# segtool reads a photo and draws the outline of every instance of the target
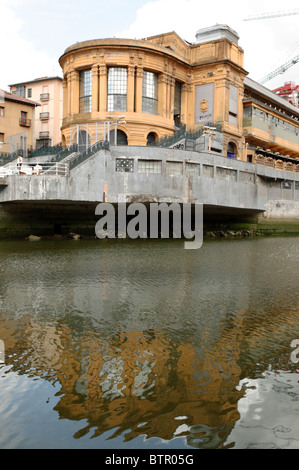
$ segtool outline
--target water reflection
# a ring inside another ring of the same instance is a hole
[[[246,447],[264,445],[281,445],[279,430],[288,428],[291,437],[299,430],[293,417],[299,412],[291,406],[282,425],[279,416],[270,425],[278,432],[265,437],[252,433],[252,416],[244,404],[259,402],[251,393],[253,387],[277,387],[277,370],[298,378],[295,365],[290,362],[290,343],[299,333],[298,268],[298,244],[296,239],[206,243],[196,254],[188,252],[175,243],[127,243],[99,244],[84,242],[78,246],[71,242],[46,242],[40,245],[16,244],[0,245],[0,338],[5,342],[5,365],[0,368],[0,393],[3,399],[0,413],[7,430],[0,435],[0,447],[24,447],[47,446],[143,447],[159,438],[161,446],[165,444],[198,448]],[[59,419],[47,418],[47,432],[35,416],[37,403],[39,414],[54,412]],[[263,400],[260,405],[260,423],[266,422],[273,415]],[[33,433],[18,438],[18,426],[21,418],[23,425],[33,426]],[[297,399],[296,382],[289,382],[289,401]],[[276,406],[284,392],[281,388],[272,395],[272,404]]]

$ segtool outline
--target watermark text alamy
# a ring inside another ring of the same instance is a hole
[[[176,203],[151,203],[147,205],[142,203],[133,203],[129,204],[123,203],[113,204],[108,202],[98,203],[95,211],[95,215],[101,217],[96,224],[95,231],[97,237],[101,239],[108,238],[149,238],[153,239],[162,238],[184,238],[184,240],[193,240],[184,242],[184,249],[198,249],[202,246],[203,240],[203,208],[202,204],[196,204],[186,203],[182,204]]]

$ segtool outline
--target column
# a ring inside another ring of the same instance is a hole
[[[100,111],[99,110],[99,70],[98,65],[93,65],[92,68],[92,113]]]
[[[67,75],[67,115],[69,116],[71,113],[71,72],[68,72]]]
[[[143,68],[139,66],[138,66],[136,70],[136,83],[135,106],[135,111],[138,113],[142,113],[142,88],[143,72]]]
[[[182,123],[186,124],[187,126],[188,122],[188,93],[190,90],[190,86],[186,83],[182,85],[181,92],[181,119]]]
[[[127,111],[130,112],[134,112],[134,108],[135,90],[135,67],[131,65],[128,66],[127,88]]]
[[[66,74],[62,82],[63,92],[63,118],[65,118],[68,114],[68,83],[67,76]]]
[[[99,68],[99,74],[100,72],[99,81],[99,108],[100,112],[106,112],[107,110],[107,68],[105,64],[101,64]]]
[[[158,113],[163,117],[167,117],[167,78],[166,74],[163,73],[159,75],[158,82]]]
[[[76,69],[71,72],[71,82],[70,80],[71,90],[70,111],[71,115],[80,113],[79,112],[79,73]]]

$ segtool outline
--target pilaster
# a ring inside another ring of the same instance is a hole
[[[143,67],[141,66],[137,66],[136,71],[136,77],[135,96],[135,111],[138,113],[142,113],[142,89],[143,71]]]
[[[105,64],[101,64],[99,67],[99,108],[100,112],[106,112],[107,110],[107,68]]]
[[[135,66],[131,65],[128,66],[127,87],[127,111],[130,112],[134,112],[134,108],[135,108],[134,104],[135,92]]]
[[[98,112],[99,110],[99,68],[96,64],[92,66],[92,112]]]

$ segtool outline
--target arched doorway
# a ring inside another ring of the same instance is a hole
[[[150,132],[147,136],[147,145],[153,145],[157,139],[158,137],[156,133],[154,132]]]
[[[113,146],[116,142],[116,145],[128,145],[127,137],[126,133],[121,130],[117,129],[117,140],[115,143],[115,130],[112,130],[110,133],[110,142]]]
[[[237,157],[237,147],[233,142],[229,142],[227,148],[227,157],[230,158],[236,159]]]

